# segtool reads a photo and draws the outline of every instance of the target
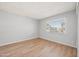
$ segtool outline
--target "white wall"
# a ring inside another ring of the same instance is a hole
[[[51,17],[48,18],[40,21],[40,27],[41,25],[40,30],[40,37],[48,40],[57,42],[67,45],[74,47],[76,47],[77,33],[77,18],[76,20],[77,16],[76,18],[76,13],[74,9],[73,11],[71,11],[61,14]],[[65,33],[60,33],[54,32],[50,33],[52,32],[46,32],[45,30],[46,26],[46,22],[54,19],[56,18],[58,19],[59,18],[65,18],[66,23],[65,26]]]
[[[29,39],[35,38],[39,35],[36,34],[38,33],[37,28],[37,24],[38,24],[36,20],[32,20],[32,19],[26,17],[20,16],[6,12],[2,11],[0,11],[0,45],[4,45],[8,43],[19,41],[25,39],[23,38],[27,38],[24,40]]]
[[[28,39],[35,38],[40,36],[42,38],[48,39],[48,40],[57,42],[71,46],[76,47],[77,32],[77,21],[75,11],[72,11],[65,13],[54,16],[40,21],[30,19],[30,18],[17,15],[2,11],[0,11],[0,45],[5,45],[5,44],[14,42]],[[67,23],[66,24],[66,33],[65,34],[61,33],[63,34],[59,33],[52,33],[44,31],[46,23],[44,23],[50,20],[53,20],[55,18],[63,18],[64,17],[65,18]],[[27,39],[24,39],[25,38]]]
[[[77,41],[78,44],[77,49],[78,47],[77,52],[77,56],[79,56],[79,2],[78,5],[77,10],[78,22],[78,33],[77,37],[78,35],[77,39],[78,37],[78,43]]]

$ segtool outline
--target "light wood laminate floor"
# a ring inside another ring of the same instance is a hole
[[[77,54],[76,56],[77,52],[76,48],[71,47],[57,43],[46,40],[44,39],[38,38],[36,39],[28,40],[16,43],[7,45],[0,47],[0,56],[2,56],[7,57],[5,56],[10,57],[25,57],[23,56],[28,57],[73,57],[77,56]]]

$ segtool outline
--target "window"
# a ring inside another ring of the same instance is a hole
[[[47,31],[54,32],[64,32],[65,30],[65,26],[64,28],[65,23],[64,22],[64,18],[60,19],[62,18],[58,19],[56,19],[52,20],[47,23]]]

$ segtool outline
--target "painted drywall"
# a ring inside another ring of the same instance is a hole
[[[78,3],[77,7],[76,11],[77,10],[78,22],[78,28],[77,32],[78,30],[77,39],[78,37],[77,44],[78,42],[77,49],[77,56],[79,56],[79,3]]]
[[[0,11],[0,45],[4,45],[8,43],[19,41],[20,41],[24,39],[26,40],[29,39],[35,38],[39,35],[36,34],[38,33],[37,28],[37,23],[38,25],[37,21],[38,22],[37,20],[33,20],[27,17],[25,17],[13,14],[3,11]],[[26,38],[27,39],[25,39],[25,38]]]
[[[51,41],[58,42],[62,44],[68,45],[69,46],[76,47],[77,33],[77,25],[76,12],[75,10],[67,12],[66,12],[62,14],[56,15],[48,18],[40,21],[40,37]],[[46,29],[46,22],[50,21],[51,20],[58,19],[59,18],[64,18],[65,20],[65,33],[51,32],[47,32]]]

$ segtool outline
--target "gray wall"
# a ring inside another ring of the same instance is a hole
[[[0,45],[5,45],[5,44],[14,42],[23,40],[35,38],[41,36],[39,37],[44,38],[48,40],[57,42],[71,46],[76,47],[77,33],[77,22],[76,15],[75,11],[72,11],[57,15],[40,21],[30,19],[30,18],[17,15],[9,13],[2,11],[0,11]],[[63,18],[64,17],[66,21],[66,33],[55,33],[51,32],[53,33],[47,32],[45,30],[45,28],[46,22],[52,20],[56,18]]]
[[[0,45],[5,45],[5,44],[14,42],[22,40],[25,38],[27,38],[24,40],[35,38],[39,35],[36,34],[38,33],[37,28],[37,24],[38,24],[36,20],[33,20],[29,18],[20,16],[13,14],[2,11],[0,11]]]
[[[79,2],[78,5],[77,10],[78,22],[78,36],[77,34],[78,38],[78,43],[77,41],[78,45],[77,54],[78,57],[79,55]]]
[[[77,19],[76,15],[76,11],[74,10],[72,11],[71,11],[61,14],[51,17],[48,18],[40,21],[40,37],[43,38],[47,39],[48,40],[57,42],[67,45],[74,47],[76,47],[77,33],[77,21],[76,17]],[[58,18],[56,19],[60,18],[64,18],[66,23],[65,26],[65,33],[62,33],[52,32],[53,33],[45,31],[46,27],[46,22],[52,20]]]

